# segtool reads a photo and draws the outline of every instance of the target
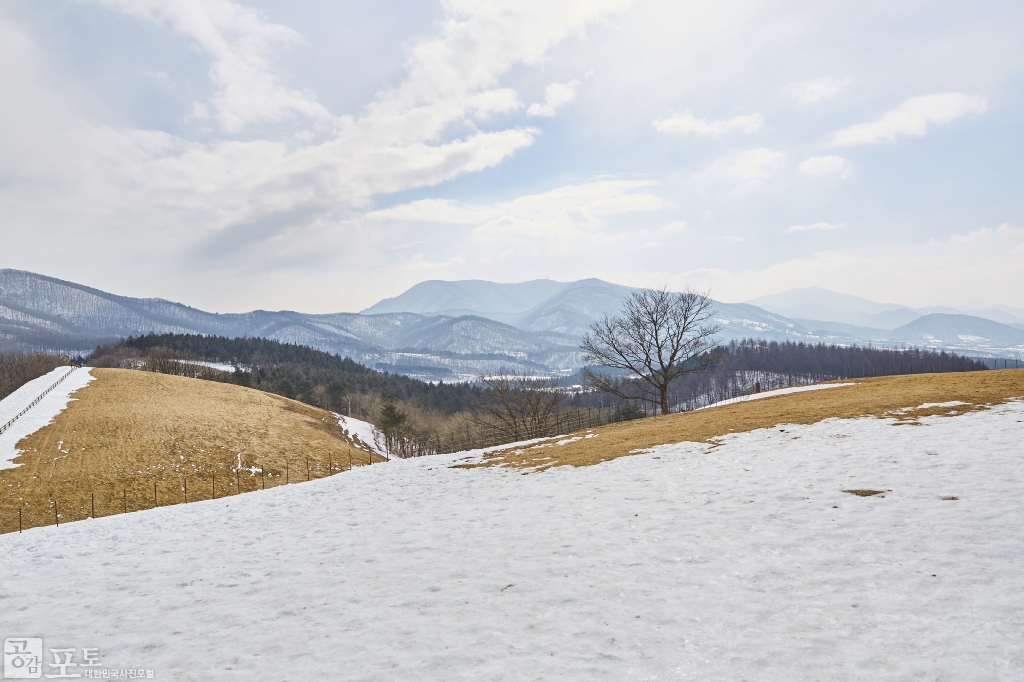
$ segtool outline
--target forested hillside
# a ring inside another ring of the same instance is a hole
[[[186,374],[200,378],[234,383],[281,395],[345,414],[371,419],[380,396],[387,396],[420,409],[450,415],[468,410],[480,392],[479,388],[465,384],[432,384],[397,374],[379,371],[357,363],[349,358],[308,347],[265,339],[171,334],[151,335],[123,339],[115,344],[97,347],[88,362],[94,366],[156,369],[168,373]],[[208,363],[223,366],[219,368],[198,363]],[[227,366],[235,367],[235,371],[228,371]]]

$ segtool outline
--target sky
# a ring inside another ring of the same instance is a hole
[[[1024,277],[1024,5],[1018,1],[969,3],[902,0],[849,2],[576,0],[467,0],[366,2],[186,0],[6,0],[0,7],[0,267],[33,271],[124,295],[165,298],[219,313],[273,308],[317,312],[356,311],[428,279],[515,282],[548,277],[562,281],[594,277],[626,285],[708,288],[719,301],[742,301],[796,287],[817,286],[885,302],[922,306],[984,301],[1021,307]]]

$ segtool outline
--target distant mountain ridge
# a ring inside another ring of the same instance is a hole
[[[963,309],[946,306],[935,306],[915,309],[908,306],[890,303],[880,303],[863,298],[816,287],[794,289],[753,299],[748,302],[789,318],[815,320],[823,322],[837,322],[865,327],[892,330],[907,324],[920,317],[936,313],[980,317],[1005,325],[1024,324],[1024,310],[981,302],[975,302],[969,307]]]
[[[308,346],[349,357],[365,365],[431,380],[463,380],[507,366],[534,373],[571,373],[583,364],[578,343],[592,321],[616,312],[631,288],[595,279],[566,282],[538,280],[516,284],[502,284],[476,280],[421,283],[402,294],[375,304],[361,313],[310,314],[291,311],[257,311],[233,314],[214,314],[162,299],[130,298],[39,274],[0,269],[0,348],[46,348],[84,352],[115,339],[152,332],[265,338]],[[975,317],[939,313],[917,317],[893,330],[860,326],[837,321],[789,318],[749,303],[716,303],[716,319],[722,328],[722,339],[762,338],[767,340],[889,345],[910,344],[979,354],[1024,356],[1024,330]],[[870,314],[898,316],[905,307],[883,303],[886,308]]]

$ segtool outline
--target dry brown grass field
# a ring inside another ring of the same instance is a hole
[[[560,465],[586,466],[621,457],[659,445],[688,441],[709,442],[726,435],[785,424],[812,424],[828,418],[894,417],[900,425],[915,426],[919,417],[930,415],[957,415],[1024,397],[1024,373],[1024,369],[958,373],[909,375],[855,380],[853,385],[790,394],[719,406],[702,410],[609,425],[574,434],[589,437],[558,445],[556,439],[528,447],[510,448],[489,453],[482,462],[456,465],[460,467],[499,466],[544,469]],[[954,402],[963,403],[955,406],[935,406],[919,409],[922,405]]]
[[[67,408],[49,425],[20,441],[17,447],[24,452],[14,460],[16,468],[0,470],[0,533],[19,530],[19,509],[23,528],[55,524],[55,504],[61,523],[185,502],[186,484],[189,502],[217,498],[321,477],[382,460],[348,436],[329,412],[275,395],[233,385],[132,370],[92,369],[95,380],[75,393]]]

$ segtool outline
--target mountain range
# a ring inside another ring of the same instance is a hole
[[[595,279],[564,283],[545,279],[508,285],[478,280],[422,282],[396,297],[385,299],[358,313],[309,314],[291,311],[257,311],[235,314],[211,313],[161,299],[131,298],[29,272],[0,269],[0,348],[43,348],[82,352],[121,337],[150,333],[184,333],[260,337],[301,344],[344,355],[369,366],[430,380],[460,381],[506,366],[536,374],[569,374],[582,365],[577,343],[592,321],[616,312],[630,288]],[[942,312],[922,312],[893,304],[882,304],[821,289],[798,289],[744,303],[715,303],[723,340],[748,338],[848,344],[907,345],[948,349],[980,356],[1024,357],[1024,324],[1019,328],[977,315]],[[1013,320],[1017,311],[1006,307],[992,310]]]

